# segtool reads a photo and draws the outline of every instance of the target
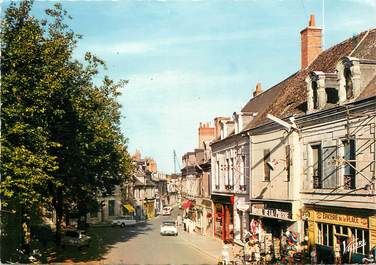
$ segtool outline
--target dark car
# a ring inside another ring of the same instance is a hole
[[[64,236],[62,237],[61,244],[63,248],[67,246],[71,246],[76,247],[80,249],[83,247],[88,247],[90,243],[91,239],[90,237],[85,234],[85,231],[79,230],[66,230]]]

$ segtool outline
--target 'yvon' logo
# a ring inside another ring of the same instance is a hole
[[[346,246],[346,241],[341,242],[343,243],[344,250],[343,253],[352,252],[356,252],[358,248],[360,248],[366,246],[366,242],[364,241],[353,241],[349,242]]]

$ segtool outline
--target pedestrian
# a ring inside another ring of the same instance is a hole
[[[317,263],[317,251],[316,246],[313,246],[311,253],[310,252],[311,258],[311,263],[312,265],[316,265]]]
[[[243,245],[244,264],[248,264],[247,263],[250,259],[250,246],[249,237],[247,237],[246,236],[245,241]]]
[[[335,256],[335,263],[338,264],[342,264],[341,252],[340,243],[339,239],[338,238],[334,248]]]
[[[180,226],[182,222],[182,218],[180,214],[178,214],[177,219],[177,225]]]

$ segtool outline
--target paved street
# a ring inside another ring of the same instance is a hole
[[[102,261],[106,264],[120,263],[133,264],[216,264],[216,260],[203,252],[192,246],[193,245],[180,235],[176,237],[172,236],[160,236],[159,231],[161,221],[175,218],[177,214],[177,210],[175,210],[172,216],[161,216],[143,225],[142,224],[125,230],[120,228],[105,228],[107,229],[111,229],[110,233],[113,241],[119,241],[111,246],[111,248]],[[103,240],[106,240],[109,234],[107,234]]]

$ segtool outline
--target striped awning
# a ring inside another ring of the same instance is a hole
[[[128,204],[123,204],[123,208],[124,207],[130,212],[135,212],[135,209],[132,205]]]

